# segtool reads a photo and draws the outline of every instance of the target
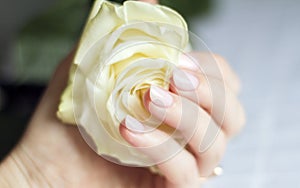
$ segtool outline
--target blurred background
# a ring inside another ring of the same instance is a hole
[[[210,181],[205,187],[210,188],[228,187],[237,188],[300,187],[300,78],[299,74],[300,68],[300,1],[296,0],[180,0],[165,0],[160,2],[172,7],[179,11],[188,20],[190,30],[202,38],[212,51],[225,57],[239,75],[243,84],[243,90],[240,97],[246,108],[248,120],[245,128],[242,133],[231,141],[222,164],[224,171],[224,175]],[[0,101],[0,160],[6,155],[19,139],[53,71],[58,63],[68,52],[76,42],[79,36],[89,9],[92,4],[93,0],[12,0],[8,1],[0,0]]]

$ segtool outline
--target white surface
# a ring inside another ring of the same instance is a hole
[[[224,168],[224,175],[209,182],[204,188],[265,188],[300,187],[300,78],[300,0],[216,0],[216,5],[212,14],[208,17],[192,20],[193,31],[201,37],[213,51],[224,56],[230,63],[241,77],[243,84],[242,100],[245,105],[247,113],[247,124],[241,135],[235,138],[230,144],[222,164]]]

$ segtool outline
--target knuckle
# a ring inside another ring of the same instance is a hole
[[[225,67],[223,66],[227,65],[227,60],[222,56],[217,54],[213,54],[213,55],[215,59],[220,65],[220,66]]]
[[[235,118],[231,117],[232,120],[228,123],[232,124],[229,127],[229,125],[224,127],[224,131],[227,133],[228,137],[232,138],[233,137],[239,133],[245,125],[246,121],[246,116],[242,105],[238,102],[237,102],[235,109],[229,110],[228,109],[229,113],[236,114]]]
[[[210,147],[203,153],[203,157],[206,157],[213,161],[213,163],[215,163],[217,164],[222,158],[225,151],[226,145],[226,141],[224,133],[221,131],[216,138],[212,143]]]
[[[226,146],[226,142],[227,140],[224,133],[222,132],[220,132],[220,133],[215,140],[213,140],[207,149],[201,152],[198,152],[197,157],[199,171],[200,171],[208,176],[212,173],[213,169],[219,164],[225,152]]]
[[[238,134],[242,129],[245,125],[246,123],[246,116],[245,111],[242,105],[240,103],[238,109],[238,110],[240,114],[239,117],[239,119],[237,127],[235,133],[234,131],[234,135]]]
[[[189,158],[188,156],[184,162],[183,162],[185,170],[186,169],[188,170],[179,174],[172,180],[173,183],[183,185],[187,185],[191,183],[194,179],[198,177],[198,170],[197,166],[198,166],[195,158],[191,156]]]

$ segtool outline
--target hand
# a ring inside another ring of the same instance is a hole
[[[163,121],[168,125],[175,128],[180,121],[179,130],[185,137],[191,135],[190,130],[196,130],[188,140],[188,146],[171,159],[157,165],[163,176],[157,175],[144,168],[134,168],[117,165],[109,162],[100,157],[85,143],[76,127],[62,124],[55,116],[61,93],[66,85],[70,63],[73,57],[72,52],[58,67],[33,116],[23,137],[18,145],[0,165],[0,187],[98,187],[173,187],[199,187],[200,181],[200,176],[208,176],[219,162],[229,138],[239,131],[244,122],[244,115],[242,107],[236,97],[239,89],[239,82],[237,77],[222,58],[216,56],[224,76],[220,77],[217,71],[209,69],[210,62],[206,60],[207,54],[195,53],[191,55],[202,64],[200,66],[207,66],[208,79],[197,69],[189,66],[185,62],[180,68],[196,78],[199,83],[183,85],[174,76],[171,91],[165,91],[153,86],[145,95],[145,107],[155,116]],[[145,127],[131,117],[127,117],[120,127],[120,132],[129,143],[136,147],[152,145],[168,136],[157,130],[153,132],[144,134],[131,131],[132,127]],[[204,134],[207,127],[222,128],[213,143],[205,152],[201,152],[200,144]],[[215,91],[226,91],[225,101],[217,102],[209,95],[209,83],[213,83]],[[141,150],[155,160],[160,160],[160,152]],[[195,121],[185,114],[191,113],[203,118]],[[171,141],[166,149],[180,147],[175,141]],[[157,98],[164,103],[163,107],[156,104]],[[165,116],[161,118],[160,110],[165,111]],[[224,121],[220,117],[226,111]],[[223,108],[222,102],[226,102],[226,109]],[[193,89],[184,86],[195,86]],[[178,113],[182,110],[188,113]],[[223,80],[226,84],[222,84]]]
[[[55,73],[30,122],[27,130],[20,142],[8,157],[1,163],[0,172],[0,187],[20,187],[24,188],[29,187],[80,187],[97,188],[101,187],[105,188],[118,187],[151,187],[155,184],[162,186],[164,182],[162,177],[150,173],[148,169],[140,168],[131,168],[114,164],[97,155],[84,141],[76,126],[62,124],[56,117],[56,113],[61,94],[67,83],[68,71],[73,57],[73,53],[60,64]]]
[[[1,165],[0,170],[1,177],[0,182],[5,187],[80,187],[173,187],[197,187],[200,182],[199,175],[203,176],[210,175],[213,169],[218,163],[223,153],[227,140],[240,129],[244,121],[243,110],[236,97],[239,84],[237,79],[224,60],[220,61],[227,85],[226,91],[231,94],[225,100],[230,111],[226,115],[222,126],[222,130],[208,150],[203,153],[198,152],[198,145],[203,137],[203,131],[209,126],[221,126],[218,122],[218,118],[208,125],[208,120],[215,117],[209,113],[212,106],[211,100],[207,93],[207,84],[203,76],[197,70],[181,68],[199,80],[199,85],[195,88],[200,97],[199,101],[189,96],[188,92],[176,94],[175,90],[182,92],[182,87],[173,83],[174,87],[172,92],[153,87],[145,94],[145,106],[155,116],[161,119],[170,126],[175,127],[177,122],[184,124],[180,130],[183,134],[189,134],[190,125],[187,119],[178,114],[179,107],[177,102],[182,100],[187,111],[194,113],[202,117],[196,125],[199,128],[188,143],[189,149],[185,149],[169,160],[157,165],[164,176],[152,174],[148,169],[120,166],[109,162],[100,157],[87,146],[76,127],[62,124],[55,115],[61,94],[66,84],[70,64],[73,55],[72,54],[61,63],[57,69],[29,124],[27,131],[18,145]],[[147,146],[159,141],[168,135],[157,130],[148,134],[135,133],[126,128],[132,123],[127,118],[121,126],[120,130],[125,139],[134,146]],[[166,104],[166,115],[163,119],[158,112],[162,107],[156,105],[152,98],[162,97]],[[213,71],[209,78],[214,79],[218,87],[222,87],[221,79],[213,76]],[[154,159],[158,159],[161,153],[144,151]],[[201,62],[205,55],[196,53],[192,55]],[[179,147],[174,140],[169,148]],[[185,120],[180,122],[179,118]]]
[[[236,134],[241,128],[245,121],[245,117],[243,109],[237,98],[240,85],[238,79],[224,59],[214,54],[217,64],[214,68],[214,62],[210,59],[211,55],[204,53],[193,52],[189,55],[195,60],[200,63],[201,69],[194,64],[186,57],[182,59],[180,69],[173,72],[170,92],[160,88],[151,86],[145,95],[144,104],[150,113],[158,119],[173,128],[179,130],[188,143],[186,149],[180,150],[181,146],[174,140],[164,144],[154,149],[150,150],[147,148],[162,143],[170,136],[165,133],[157,129],[155,131],[142,133],[147,127],[128,115],[120,127],[121,135],[132,145],[136,147],[140,147],[140,150],[149,156],[158,163],[158,167],[160,171],[165,177],[165,187],[198,187],[201,183],[200,176],[206,177],[212,174],[214,168],[218,165],[225,150],[226,144],[229,138]],[[162,162],[163,153],[175,153],[176,151],[181,151],[175,155],[170,159]]]

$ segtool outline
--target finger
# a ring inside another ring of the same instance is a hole
[[[196,72],[205,75],[217,78],[221,80],[224,80],[228,87],[232,89],[236,94],[239,93],[241,85],[238,77],[236,74],[232,69],[224,58],[216,54],[207,53],[203,52],[192,52],[180,56],[179,67],[188,69]]]
[[[171,93],[160,88],[151,86],[150,90],[145,95],[144,101],[146,109],[154,116],[168,125],[174,128],[181,133],[188,143],[192,151],[198,159],[197,161],[201,176],[209,176],[218,164],[220,159],[224,152],[226,143],[226,138],[218,126],[211,118],[207,112],[191,101],[187,99]]]
[[[143,153],[150,157],[157,165],[160,171],[165,177],[167,181],[167,187],[197,187],[199,183],[199,174],[197,169],[197,165],[195,159],[188,151],[184,149],[174,140],[170,138],[170,136],[163,132],[156,129],[153,131],[146,132],[146,127],[138,121],[131,116],[127,116],[120,126],[120,132],[123,137],[128,142],[133,146],[137,148]],[[171,158],[167,156],[172,156]],[[181,169],[185,169],[184,171]]]
[[[205,77],[204,75],[190,71],[177,69],[173,72],[173,76],[171,80],[171,90],[179,95],[187,98],[198,104],[203,108],[211,115],[214,120],[224,131],[230,137],[238,133],[241,129],[245,122],[245,114],[243,108],[241,104],[232,90],[224,83],[218,79],[210,76]]]

